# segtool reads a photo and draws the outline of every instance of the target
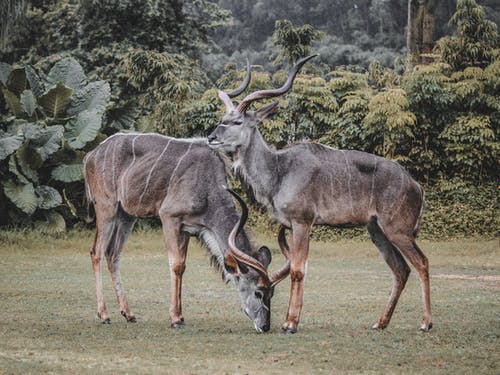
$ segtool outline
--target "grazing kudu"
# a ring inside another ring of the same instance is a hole
[[[254,112],[247,109],[254,100],[279,96],[291,89],[295,76],[304,63],[314,56],[310,56],[299,61],[291,71],[285,84],[279,89],[257,91],[247,96],[236,107],[224,92],[219,91],[219,96],[226,108],[226,113],[218,126],[208,138],[210,146],[232,155],[234,167],[241,178],[252,190],[258,202],[267,206],[280,224],[291,230],[291,288],[288,312],[282,328],[283,332],[294,333],[297,329],[303,301],[304,280],[309,249],[309,238],[313,225],[347,226],[366,225],[373,241],[393,273],[394,279],[391,296],[388,305],[373,329],[382,329],[387,326],[409,275],[410,270],[403,256],[416,268],[421,279],[423,298],[423,322],[420,329],[427,332],[432,326],[431,316],[428,260],[416,244],[415,239],[424,207],[424,191],[399,164],[381,157],[360,151],[338,150],[316,143],[299,143],[279,151],[269,148],[258,129],[258,124],[275,112],[278,102],[269,104]]]
[[[119,263],[124,244],[132,230],[137,218],[157,217],[161,219],[165,245],[168,252],[171,277],[171,294],[170,309],[171,327],[180,328],[184,323],[181,306],[181,287],[190,236],[197,236],[208,248],[215,263],[220,269],[225,280],[235,279],[244,310],[258,332],[268,331],[270,327],[270,302],[275,284],[288,275],[290,267],[289,262],[273,275],[267,275],[267,268],[271,260],[270,249],[263,247],[253,253],[248,237],[242,229],[237,235],[239,215],[232,198],[225,188],[228,184],[225,163],[221,156],[209,148],[205,139],[177,139],[155,134],[117,134],[110,137],[88,154],[84,161],[84,172],[87,198],[95,213],[96,225],[95,239],[90,252],[96,287],[98,316],[102,323],[110,322],[103,296],[102,277],[102,260],[105,255],[121,313],[129,323],[136,321],[125,296],[120,274]],[[228,248],[228,239],[232,233],[231,245],[234,250]]]

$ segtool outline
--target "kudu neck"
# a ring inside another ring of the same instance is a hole
[[[271,204],[272,200],[272,194],[277,186],[277,182],[279,178],[279,166],[276,152],[268,146],[259,130],[254,128],[246,144],[241,146],[235,158],[235,167],[240,175],[253,190],[255,194],[257,201],[262,204],[267,205]]]

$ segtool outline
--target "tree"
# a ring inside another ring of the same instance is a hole
[[[484,8],[478,5],[475,0],[458,0],[456,11],[449,22],[456,26],[456,35],[451,37],[445,37],[440,40],[438,44],[438,50],[441,52],[442,58],[445,62],[451,65],[454,70],[460,70],[466,67],[475,66],[483,68],[491,63],[498,54],[498,48],[500,48],[500,39],[497,27],[495,23],[486,19],[484,12]]]
[[[306,24],[300,27],[294,27],[290,20],[277,20],[275,26],[275,30],[273,34],[273,44],[280,49],[274,63],[277,65],[284,61],[288,63],[292,64],[299,59],[311,53],[312,45],[313,42],[318,41],[324,38],[325,34],[315,29],[310,25]]]
[[[435,43],[434,38],[435,19],[434,15],[436,7],[437,0],[408,0],[408,20],[407,35],[408,63],[409,67],[419,64],[426,61],[421,54],[428,54],[432,52]]]

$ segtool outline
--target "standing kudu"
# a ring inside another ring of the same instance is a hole
[[[132,230],[137,218],[159,217],[162,223],[165,245],[168,252],[171,276],[170,318],[172,327],[182,327],[184,323],[181,306],[181,287],[190,236],[198,236],[208,248],[215,262],[219,267],[225,280],[234,279],[239,291],[244,311],[253,322],[255,328],[259,333],[270,329],[270,302],[275,284],[288,275],[290,268],[289,262],[273,275],[267,275],[267,268],[271,260],[269,249],[264,247],[252,253],[249,239],[243,230],[236,236],[239,216],[231,196],[224,187],[228,185],[225,164],[221,157],[206,145],[206,139],[177,139],[155,134],[117,134],[107,139],[85,157],[84,166],[87,199],[94,209],[96,221],[95,239],[90,253],[94,272],[97,297],[98,318],[104,323],[110,322],[103,296],[102,279],[102,260],[105,255],[121,313],[128,322],[135,322],[135,317],[128,304],[121,281],[119,265],[121,253],[125,242]],[[231,248],[227,250],[231,232]]]
[[[297,331],[303,300],[303,290],[309,247],[309,238],[313,225],[347,226],[366,225],[373,241],[394,275],[392,291],[388,305],[373,329],[383,329],[388,325],[396,305],[410,272],[403,254],[417,270],[421,279],[423,296],[423,322],[420,329],[427,332],[432,326],[431,315],[428,260],[416,244],[415,240],[424,206],[424,191],[400,165],[384,158],[360,151],[336,150],[318,143],[300,143],[278,151],[272,149],[267,145],[258,129],[258,124],[275,112],[278,103],[267,104],[256,112],[246,110],[253,101],[279,96],[291,89],[295,76],[305,62],[315,56],[310,56],[299,61],[290,73],[285,84],[279,89],[258,91],[249,95],[236,107],[224,92],[219,91],[219,96],[226,106],[226,113],[218,126],[208,138],[210,147],[232,154],[235,169],[253,191],[257,201],[270,209],[279,223],[291,230],[291,289],[288,312],[282,331],[292,333]]]

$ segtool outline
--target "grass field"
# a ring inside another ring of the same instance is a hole
[[[390,272],[370,242],[312,243],[301,323],[297,335],[285,335],[278,333],[288,305],[289,278],[278,286],[273,300],[271,333],[256,335],[251,323],[241,311],[238,294],[233,284],[225,285],[209,263],[207,253],[192,240],[184,282],[183,304],[187,327],[182,330],[170,330],[168,321],[169,279],[167,258],[159,232],[144,231],[132,234],[122,259],[122,276],[132,308],[138,319],[137,324],[127,324],[119,314],[107,270],[104,277],[106,300],[111,313],[112,325],[101,325],[95,317],[96,308],[93,277],[88,252],[92,240],[90,232],[73,233],[59,239],[44,237],[40,234],[0,233],[0,307],[3,317],[0,323],[0,374],[72,373],[77,374],[337,374],[500,374],[500,252],[498,240],[458,240],[447,242],[419,242],[431,262],[434,329],[426,335],[418,332],[421,316],[421,296],[418,278],[413,272],[397,307],[390,326],[383,332],[370,331],[369,326],[375,322],[388,299],[391,283]],[[268,238],[256,242],[264,242],[276,249],[276,240]],[[276,253],[272,269],[282,265],[280,255]]]

